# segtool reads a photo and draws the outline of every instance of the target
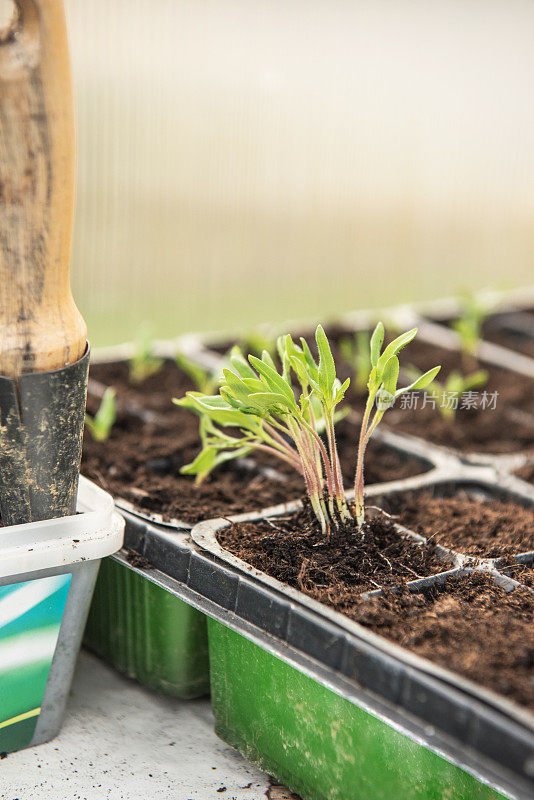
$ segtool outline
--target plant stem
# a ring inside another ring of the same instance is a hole
[[[291,465],[295,470],[301,474],[303,474],[303,469],[297,452],[294,458],[285,454],[280,450],[265,444],[255,444],[256,449],[261,450],[275,456],[280,459]]]
[[[344,492],[343,481],[340,464],[335,435],[335,431],[333,417],[333,411],[326,417],[326,426],[331,460],[333,468],[336,491],[336,498],[338,510],[343,521],[347,522],[352,519],[347,507]]]
[[[369,395],[363,417],[360,432],[357,457],[357,463],[355,479],[355,508],[356,520],[358,527],[362,526],[365,520],[364,497],[364,455],[367,442],[366,436],[368,424],[376,393]]]
[[[316,464],[318,471],[322,473],[323,468],[323,464],[320,450],[317,446],[317,442],[314,442],[314,453]],[[312,405],[310,404],[309,408],[310,424],[313,429],[315,438],[318,436],[315,416]]]
[[[298,452],[281,436],[273,429],[265,423],[263,432],[264,436],[264,441],[270,446],[280,452],[285,453],[287,457],[294,459],[298,461],[299,457]],[[270,428],[270,433],[265,429]]]
[[[332,471],[327,451],[322,440],[319,435],[305,419],[301,415],[299,421],[311,434],[319,447],[323,459],[326,475],[327,486],[330,496],[334,496],[334,487]]]
[[[303,435],[304,431],[299,430],[298,424],[290,418],[288,423],[302,462],[308,493],[312,507],[320,523],[324,533],[330,534],[330,526],[328,520],[328,514],[323,501],[323,476],[318,470],[313,455],[310,451],[310,444],[305,442]]]

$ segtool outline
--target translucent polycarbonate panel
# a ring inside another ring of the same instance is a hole
[[[491,2],[355,0],[261,0],[114,0],[66,0],[76,99],[79,159],[74,254],[74,289],[95,344],[131,337],[142,319],[149,319],[159,335],[294,317],[332,315],[351,308],[440,295],[467,285],[517,286],[532,281],[534,185],[534,106],[529,102],[534,61],[534,6],[526,0]]]

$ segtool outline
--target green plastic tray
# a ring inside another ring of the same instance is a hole
[[[251,761],[299,794],[305,800],[456,800],[502,800],[503,795],[353,703],[214,619],[208,619],[212,704],[215,717],[217,734]]]
[[[209,693],[209,668],[206,617],[196,610],[150,579],[151,573],[156,577],[157,569],[142,573],[129,565],[122,554],[102,561],[85,632],[84,644],[118,670],[151,689],[183,699],[195,698]]]

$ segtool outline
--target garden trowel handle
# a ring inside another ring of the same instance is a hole
[[[76,362],[86,349],[86,326],[72,298],[69,273],[73,222],[75,149],[73,103],[64,12],[61,0],[14,0],[18,15],[0,39],[0,374],[15,379],[21,374],[54,370]]]

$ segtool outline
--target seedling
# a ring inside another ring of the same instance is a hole
[[[288,335],[279,338],[277,345],[281,364],[280,372],[266,350],[260,358],[250,354],[247,361],[239,349],[234,348],[230,356],[230,368],[225,368],[218,394],[209,396],[198,392],[188,392],[186,397],[173,402],[195,411],[201,418],[202,450],[193,463],[181,469],[185,474],[195,474],[200,481],[221,461],[244,455],[255,449],[270,453],[294,467],[303,477],[311,506],[323,531],[327,533],[353,521],[353,513],[346,502],[335,434],[335,415],[349,385],[349,378],[343,384],[337,379],[335,364],[325,332],[319,324],[315,336],[319,353],[319,363],[315,361],[305,340],[301,337],[299,345]],[[359,527],[364,523],[363,492],[363,465],[365,449],[370,437],[386,410],[401,393],[415,388],[422,388],[433,380],[440,367],[431,370],[408,387],[397,389],[399,362],[395,354],[416,335],[416,329],[399,337],[380,353],[384,337],[384,326],[379,322],[371,340],[371,367],[368,383],[369,392],[358,449],[355,516]],[[292,380],[293,376],[300,389],[296,393]],[[371,420],[371,414],[376,400],[377,408]],[[224,429],[229,427],[234,429],[231,436]],[[320,434],[321,428],[325,434],[325,443]]]
[[[209,395],[215,391],[218,385],[220,376],[216,373],[195,362],[183,353],[177,352],[175,356],[175,360],[178,367],[190,377],[199,392]]]
[[[466,292],[460,300],[461,310],[461,316],[451,323],[451,327],[455,330],[459,337],[462,354],[466,363],[472,363],[476,359],[481,338],[483,324],[491,310],[491,307],[488,302],[475,294],[471,292]]]
[[[85,424],[93,439],[100,442],[107,440],[110,434],[112,428],[116,420],[116,393],[114,388],[108,387],[104,392],[100,405],[94,417],[86,413],[85,418]]]
[[[248,455],[253,448],[252,444],[244,444],[246,438],[238,438],[225,434],[213,421],[208,415],[202,415],[200,421],[200,433],[202,448],[199,454],[191,464],[183,466],[180,471],[184,474],[195,475],[195,484],[199,486],[215,468],[227,461]],[[181,401],[186,398],[173,401],[177,404],[192,407]]]
[[[447,422],[451,424],[455,421],[457,411],[460,404],[461,396],[486,385],[489,376],[487,371],[483,370],[477,370],[466,376],[457,371],[452,371],[443,383],[433,380],[427,387],[428,393],[439,397],[441,401],[438,407],[443,419]],[[416,368],[410,367],[406,372],[411,376],[415,376],[420,373]]]
[[[236,347],[230,355],[230,369],[225,367],[218,395],[205,396],[197,392],[190,392],[176,403],[190,408],[209,420],[205,423],[203,449],[193,464],[187,466],[184,471],[204,475],[216,462],[222,451],[226,451],[229,457],[235,457],[256,449],[273,454],[290,464],[303,476],[312,508],[324,532],[351,519],[343,489],[340,465],[335,441],[333,415],[349,384],[349,379],[342,386],[336,377],[334,361],[323,328],[318,326],[316,336],[320,356],[319,365],[315,361],[304,338],[298,346],[289,335],[279,338],[278,349],[283,370],[278,372],[271,356],[265,350],[260,358],[250,355],[247,361]],[[317,431],[317,407],[320,411],[327,432],[328,450]],[[296,376],[301,392],[297,400],[291,381],[292,370]],[[230,426],[238,430],[241,436],[229,436],[221,429]]]
[[[370,337],[368,331],[358,331],[351,337],[344,337],[340,339],[339,346],[342,357],[352,370],[354,374],[354,382],[359,392],[363,393],[366,391],[369,374],[371,370],[370,351]]]
[[[134,345],[134,353],[129,363],[129,373],[130,381],[135,384],[143,383],[148,377],[156,373],[160,370],[164,360],[154,355],[154,343],[149,330],[146,326],[142,326],[139,330]]]
[[[371,368],[367,384],[368,396],[362,421],[358,446],[357,461],[355,480],[355,514],[358,527],[362,525],[365,519],[364,502],[364,459],[366,447],[373,432],[383,417],[386,410],[392,406],[396,399],[406,392],[424,388],[432,382],[440,370],[440,365],[422,374],[408,386],[397,388],[400,367],[398,353],[417,335],[417,327],[395,338],[382,352],[385,331],[383,324],[379,321],[371,337],[370,346],[370,356]]]

